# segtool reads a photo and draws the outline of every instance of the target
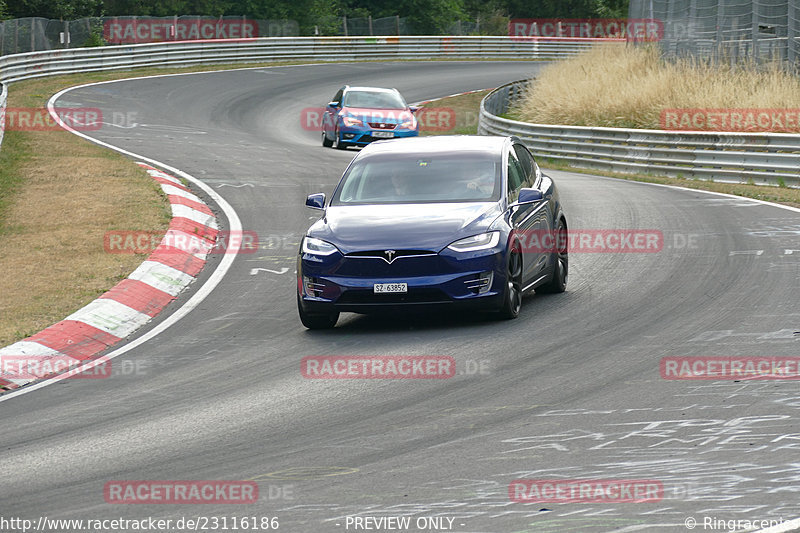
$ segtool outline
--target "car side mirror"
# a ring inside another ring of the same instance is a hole
[[[416,114],[421,108],[420,106],[409,106],[409,110],[410,110],[412,114]]]
[[[339,102],[337,101],[332,101],[328,103],[328,107],[335,107],[333,108],[339,107]]]
[[[540,190],[532,188],[522,188],[519,192],[518,199],[516,203],[521,204],[533,203],[539,201],[543,199],[543,194]]]
[[[324,193],[316,193],[308,196],[305,205],[308,207],[315,209],[324,209],[326,197]]]

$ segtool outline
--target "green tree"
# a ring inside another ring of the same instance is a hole
[[[454,22],[468,18],[463,0],[348,0],[342,3],[342,10],[349,16],[363,16],[370,15],[375,18],[386,17],[398,15],[406,18],[411,30],[416,34],[436,34],[444,32]],[[360,15],[353,14],[357,9]]]
[[[5,0],[0,0],[0,20],[4,20],[10,18],[10,16],[6,5]]]
[[[68,20],[85,17],[94,17],[103,15],[103,0],[5,0],[9,14],[12,18],[33,17],[41,17]]]
[[[628,14],[629,4],[628,0],[595,0],[595,14],[601,18],[627,18]]]

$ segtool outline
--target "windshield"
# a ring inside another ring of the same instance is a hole
[[[384,153],[354,161],[346,173],[332,200],[331,205],[443,202],[497,201],[500,197],[501,169],[500,159],[490,154],[465,152],[454,154],[412,154],[392,155]]]
[[[396,92],[358,91],[348,91],[344,97],[343,106],[348,107],[364,108],[383,109],[404,109],[406,105],[402,98]]]

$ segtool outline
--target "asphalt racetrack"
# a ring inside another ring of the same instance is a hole
[[[520,318],[508,322],[470,315],[367,317],[345,314],[334,330],[311,332],[302,327],[296,313],[294,271],[298,242],[316,214],[303,206],[307,194],[331,191],[356,151],[322,148],[318,131],[305,128],[305,109],[323,106],[342,84],[397,87],[410,103],[498,85],[534,74],[540,62],[391,62],[292,66],[119,81],[66,92],[56,105],[101,108],[110,123],[90,136],[182,170],[206,182],[235,208],[245,230],[258,233],[261,249],[237,257],[226,277],[196,309],[162,334],[113,361],[119,370],[109,379],[70,379],[0,402],[4,430],[0,435],[1,508],[3,517],[93,519],[191,518],[232,517],[278,517],[279,531],[302,533],[358,531],[453,531],[457,532],[684,531],[690,517],[701,532],[704,520],[788,520],[800,516],[800,397],[797,380],[667,380],[660,373],[661,358],[688,356],[799,356],[800,348],[800,213],[748,200],[560,171],[549,172],[560,189],[571,229],[660,229],[664,248],[656,253],[572,253],[567,293],[526,296]],[[458,374],[448,380],[314,380],[300,375],[301,357],[324,355],[433,355],[454,357]],[[254,480],[259,486],[259,500],[250,504],[109,504],[103,488],[114,480]],[[664,487],[658,501],[514,502],[508,486],[515,479],[586,480],[652,480]],[[410,516],[407,529],[395,525],[362,520]],[[204,282],[214,267],[213,261],[174,309]]]

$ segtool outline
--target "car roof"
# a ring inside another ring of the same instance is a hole
[[[501,154],[503,148],[511,139],[510,137],[496,136],[462,135],[442,135],[440,136],[429,136],[401,138],[388,140],[383,140],[372,142],[361,150],[362,154],[368,155],[381,153],[402,154],[406,153],[413,154],[427,153],[482,152]]]

